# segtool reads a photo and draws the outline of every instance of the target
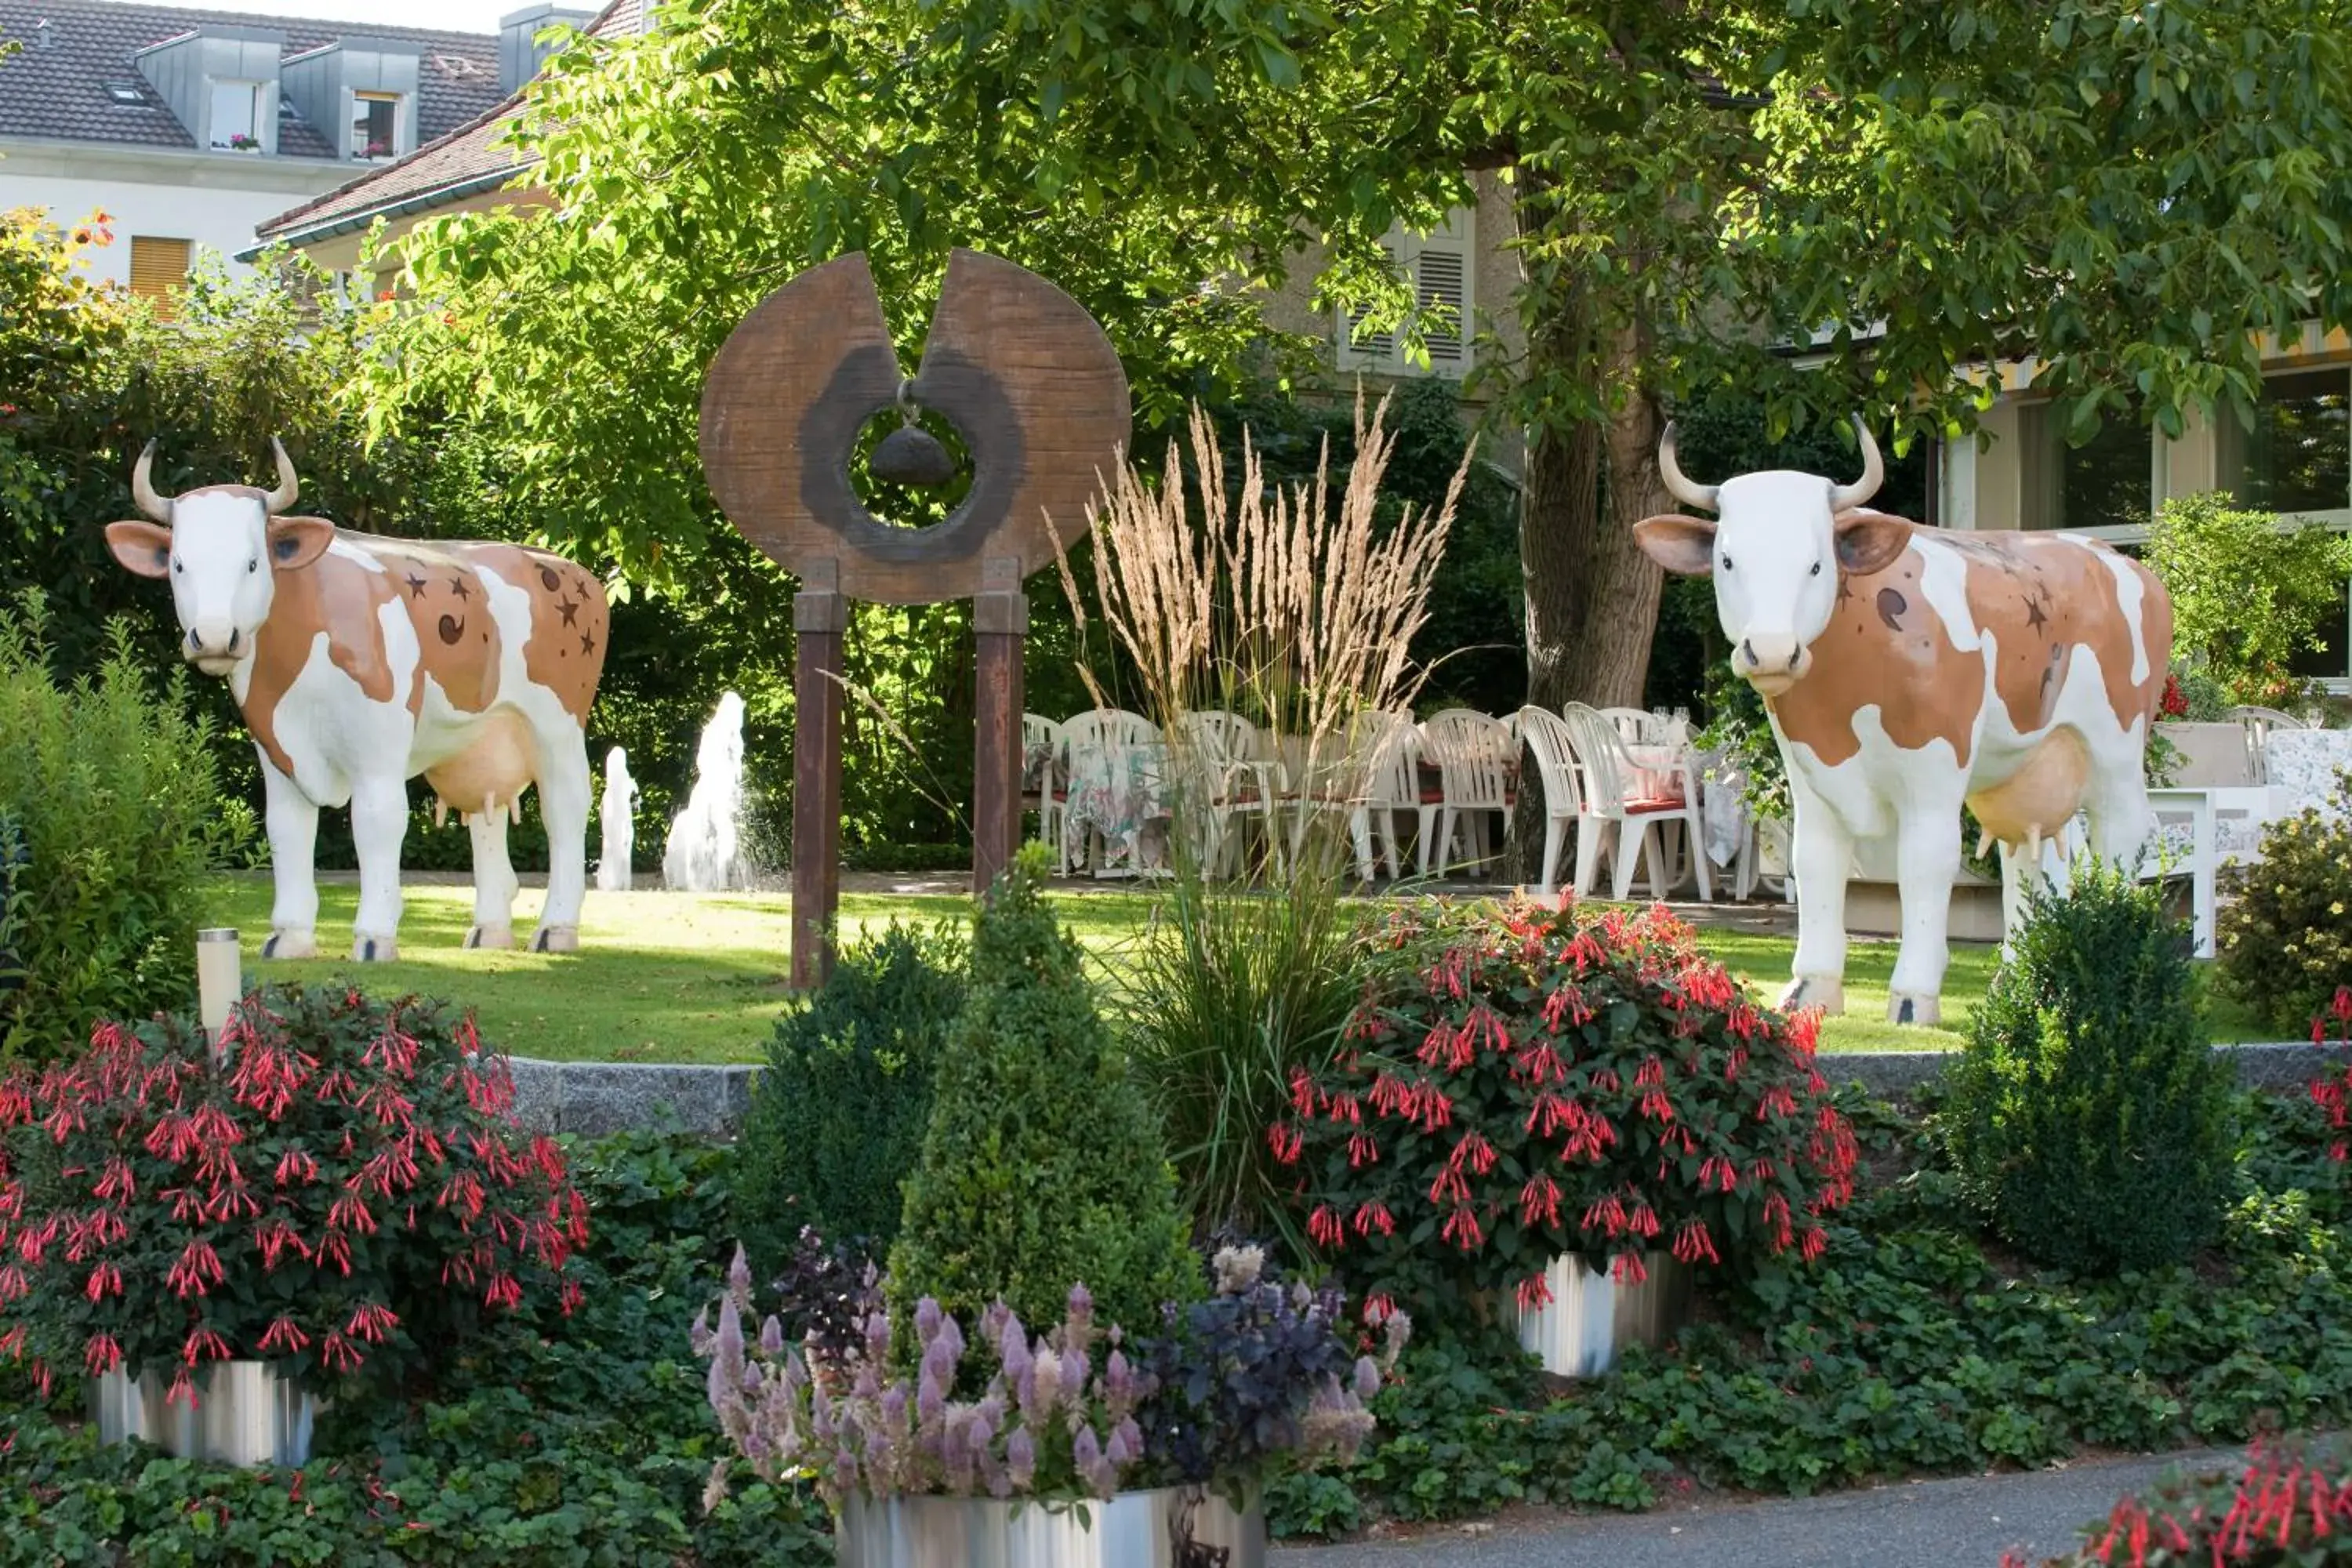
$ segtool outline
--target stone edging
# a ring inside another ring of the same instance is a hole
[[[736,1132],[750,1103],[752,1080],[760,1069],[754,1063],[720,1065],[563,1062],[514,1057],[515,1110],[520,1120],[533,1130],[595,1136],[675,1121],[684,1131],[724,1137]],[[1955,1054],[1948,1051],[1838,1053],[1821,1058],[1822,1070],[1834,1085],[1857,1082],[1876,1098],[1900,1101],[1939,1075]],[[2352,1060],[2352,1047],[2279,1043],[2215,1047],[2235,1063],[2240,1082],[2249,1087],[2279,1088],[2306,1083],[2323,1065]]]

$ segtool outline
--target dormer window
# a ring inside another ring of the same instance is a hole
[[[121,82],[114,82],[108,85],[108,93],[113,102],[120,105],[137,106],[145,103],[144,96],[136,85]]]
[[[247,80],[215,80],[212,83],[209,143],[213,149],[257,153],[262,146],[261,133],[265,110],[275,96],[262,83]]]
[[[362,90],[353,94],[353,117],[351,141],[352,157],[363,161],[383,161],[398,155],[398,126],[401,94]]]

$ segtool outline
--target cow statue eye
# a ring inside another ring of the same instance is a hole
[[[1811,575],[1818,577],[1822,571],[1822,563],[1817,560],[1811,567]]]
[[[1730,572],[1733,568],[1734,563],[1732,558],[1727,553],[1720,558],[1720,569],[1725,572]]]
[[[257,557],[248,558],[247,569],[249,574],[257,572],[258,563]]]
[[[173,569],[175,574],[184,574],[184,563],[175,556],[173,561]]]

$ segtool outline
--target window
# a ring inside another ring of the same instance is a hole
[[[366,160],[382,160],[397,155],[397,122],[400,100],[397,94],[362,91],[354,94],[354,109],[351,146],[352,158]]]
[[[208,141],[214,149],[257,152],[261,148],[262,110],[265,100],[263,85],[251,81],[216,80],[213,82]]]
[[[2251,432],[2227,413],[2217,416],[2221,480],[2249,507],[2281,513],[2352,521],[2352,369],[2338,367],[2266,377]]]
[[[131,241],[131,289],[134,295],[156,301],[156,314],[166,320],[172,315],[172,293],[185,279],[190,271],[191,240],[133,235]]]
[[[2023,526],[2029,529],[2134,530],[2146,525],[2153,499],[2153,435],[2136,415],[2108,415],[2093,438],[2082,447],[2071,447],[2065,441],[2063,423],[2049,404],[2033,404],[2020,409]]]
[[[1423,315],[1423,345],[1429,362],[1426,369],[1408,355],[1399,332],[1362,332],[1363,312],[1343,315],[1338,324],[1340,366],[1398,374],[1430,374],[1458,378],[1470,368],[1474,279],[1474,216],[1468,209],[1456,209],[1442,226],[1425,237],[1393,228],[1382,243],[1382,248],[1412,285],[1416,307]]]
[[[117,104],[136,106],[144,103],[144,96],[136,85],[125,82],[109,83],[108,90],[110,98]]]

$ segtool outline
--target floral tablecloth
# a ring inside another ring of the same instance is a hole
[[[1099,836],[1104,848],[1097,873],[1119,868],[1136,873],[1165,864],[1166,831],[1171,814],[1168,798],[1166,750],[1163,744],[1149,743],[1109,748],[1080,745],[1071,747],[1068,761],[1070,774],[1062,824],[1066,849],[1074,865],[1084,858],[1091,836]]]

